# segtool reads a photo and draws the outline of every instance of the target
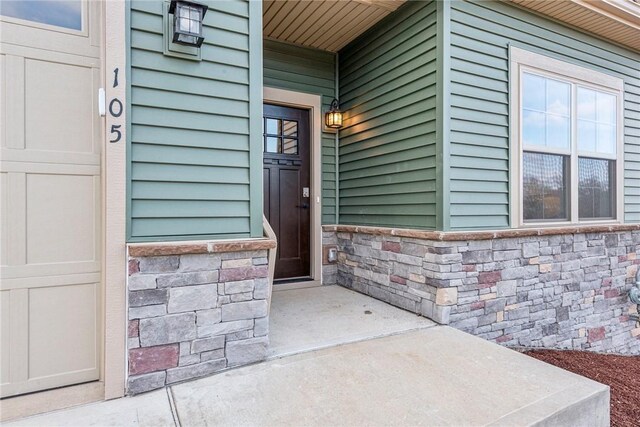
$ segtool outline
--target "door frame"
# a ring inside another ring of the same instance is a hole
[[[321,220],[322,198],[321,178],[322,110],[322,96],[269,87],[263,87],[263,102],[272,104],[308,110],[310,114],[310,122],[311,136],[310,141],[311,189],[312,193],[311,204],[310,249],[310,271],[312,280],[306,282],[278,285],[279,290],[300,287],[300,285],[307,287],[322,284],[322,233]]]

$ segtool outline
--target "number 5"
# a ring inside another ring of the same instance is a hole
[[[115,143],[120,141],[122,136],[122,134],[120,130],[119,129],[123,125],[115,125],[115,124],[111,126],[111,134],[113,134],[115,133],[116,135],[114,139],[109,141],[111,143]]]

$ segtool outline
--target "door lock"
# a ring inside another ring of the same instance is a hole
[[[303,197],[307,198],[310,197],[310,191],[309,187],[304,187],[303,190]]]

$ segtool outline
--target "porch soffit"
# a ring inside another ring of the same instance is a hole
[[[543,0],[507,0],[524,8],[529,9],[618,43],[640,52],[640,0],[566,0],[559,1]]]
[[[263,0],[263,33],[264,37],[332,52],[337,52],[357,37],[403,4],[407,0]]]

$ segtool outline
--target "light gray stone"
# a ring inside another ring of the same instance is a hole
[[[156,288],[156,275],[148,274],[136,274],[128,278],[128,287],[130,291],[150,289]]]
[[[188,355],[180,356],[179,361],[179,366],[186,366],[196,364],[201,362],[201,359],[200,354],[190,354]]]
[[[224,348],[223,348],[215,350],[204,352],[200,354],[200,358],[202,362],[208,361],[210,360],[223,359],[224,357],[225,352]]]
[[[265,358],[268,346],[268,338],[264,337],[257,338],[235,341],[228,343],[226,347],[226,356],[229,366],[238,366],[256,362],[263,360]]]
[[[167,313],[166,306],[167,305],[162,304],[158,305],[155,305],[139,307],[133,307],[129,308],[129,318],[130,320],[162,316]]]
[[[235,294],[239,293],[252,292],[254,289],[254,280],[244,280],[240,281],[226,282],[224,285],[224,290],[225,294]]]
[[[175,313],[215,308],[218,300],[217,291],[217,285],[200,285],[184,287],[171,288],[169,293],[168,312]]]
[[[148,290],[133,291],[129,293],[129,307],[136,307],[152,305],[165,304],[167,303],[167,291],[163,289],[146,289]]]
[[[256,337],[267,336],[269,331],[269,317],[265,317],[260,319],[255,319],[254,326],[254,336]]]
[[[217,283],[218,282],[219,272],[215,271],[182,272],[173,274],[159,275],[156,280],[158,288],[177,287],[197,285]]]
[[[217,336],[210,338],[197,339],[192,342],[191,351],[193,353],[198,353],[207,351],[216,350],[224,347],[225,343],[225,336]]]
[[[270,285],[269,279],[265,278],[254,279],[254,293],[253,295],[254,299],[264,299],[268,298],[269,293]]]
[[[222,321],[224,322],[237,320],[250,319],[265,317],[268,311],[268,306],[266,301],[262,300],[254,301],[227,304],[222,306]]]
[[[221,308],[214,308],[216,309],[202,310],[196,312],[197,318],[197,327],[211,325],[218,323],[220,323],[221,319]]]
[[[128,377],[128,385],[127,389],[129,394],[137,394],[155,389],[164,387],[165,383],[166,374],[163,370],[162,372],[156,372],[140,375]]]
[[[139,269],[141,273],[159,273],[177,271],[179,264],[179,256],[154,256],[152,257],[143,257],[139,258]]]
[[[221,265],[221,257],[217,255],[203,254],[187,254],[180,257],[180,271],[192,271],[215,270],[219,269]]]
[[[139,325],[139,329],[141,345],[145,347],[192,340],[196,338],[196,334],[195,313],[184,313],[182,314],[168,315],[160,317],[141,319]]]
[[[197,364],[187,366],[168,369],[166,375],[166,380],[167,384],[171,384],[177,382],[200,377],[212,374],[225,368],[227,364],[225,359],[219,359],[217,360],[212,360]]]
[[[497,296],[500,297],[515,296],[517,288],[517,280],[507,280],[505,281],[501,281],[496,283],[497,292]]]
[[[212,325],[198,326],[197,330],[197,334],[198,338],[227,334],[249,329],[253,329],[254,324],[252,320],[238,320],[240,321],[226,322],[220,323]]]

